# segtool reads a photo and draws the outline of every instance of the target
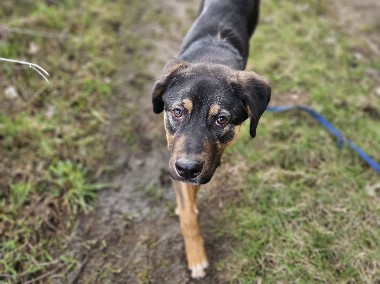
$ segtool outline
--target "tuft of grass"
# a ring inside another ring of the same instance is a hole
[[[69,213],[75,215],[82,211],[87,212],[92,207],[90,202],[96,198],[97,191],[101,189],[109,186],[110,185],[95,183],[97,184],[87,184],[86,179],[86,171],[82,165],[73,165],[71,161],[59,161],[58,163],[49,167],[50,179],[55,182],[49,188],[53,196],[60,197],[64,206]]]
[[[220,218],[225,225],[220,235],[234,239],[239,246],[228,259],[217,264],[226,270],[229,278],[239,283],[374,283],[380,282],[380,229],[379,225],[380,207],[380,196],[377,191],[369,190],[378,186],[378,174],[361,161],[356,154],[346,147],[337,148],[335,140],[312,119],[305,114],[296,112],[281,114],[265,113],[258,126],[258,137],[252,143],[247,124],[241,132],[241,138],[230,150],[233,164],[243,159],[248,166],[245,180],[239,186],[242,196],[241,203],[233,204]],[[356,58],[354,52],[357,42],[341,32],[329,17],[329,8],[321,1],[308,0],[303,2],[270,0],[262,3],[261,23],[252,41],[249,67],[269,78],[272,84],[272,103],[292,103],[292,95],[297,93],[298,99],[293,102],[305,102],[323,114],[349,138],[380,162],[380,137],[379,118],[373,113],[380,113],[379,99],[375,94],[375,81],[367,75],[368,70],[376,69],[380,62],[378,58]]]

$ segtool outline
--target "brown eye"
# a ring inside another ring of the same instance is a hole
[[[172,115],[176,118],[181,118],[183,114],[183,110],[179,108],[174,108],[176,109],[172,110]]]
[[[218,116],[216,120],[216,124],[222,126],[226,124],[227,122],[227,118],[224,116]]]

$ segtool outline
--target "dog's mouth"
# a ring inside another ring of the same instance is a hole
[[[208,183],[211,180],[212,176],[205,176],[201,174],[196,177],[190,178],[186,178],[180,175],[174,170],[174,172],[170,170],[170,174],[173,180],[180,181],[186,183],[196,184],[199,185]]]

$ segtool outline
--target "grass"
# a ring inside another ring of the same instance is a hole
[[[144,50],[150,50],[155,43],[128,29],[136,21],[150,22],[153,18],[164,26],[170,19],[166,14],[142,13],[140,9],[146,9],[145,1],[81,1],[21,1],[2,0],[0,15],[3,25],[19,29],[8,32],[1,31],[0,56],[37,63],[51,73],[50,86],[32,70],[0,61],[0,90],[4,90],[0,107],[0,283],[17,283],[59,281],[79,262],[67,247],[67,241],[76,228],[78,215],[89,210],[100,188],[99,178],[108,168],[98,166],[108,159],[107,142],[110,128],[123,138],[130,151],[138,145],[129,117],[137,111],[136,106],[129,106],[119,113],[123,125],[115,125],[109,111],[124,82],[118,76],[120,64],[128,53],[128,67],[135,76],[127,79],[130,89],[137,93],[151,78],[145,68],[151,58],[144,57]],[[230,164],[245,162],[246,168],[238,188],[241,198],[221,214],[218,229],[213,237],[223,243],[232,239],[236,245],[231,254],[215,265],[225,272],[226,281],[242,283],[378,283],[380,279],[379,177],[346,146],[338,150],[335,139],[304,113],[291,112],[282,114],[264,114],[259,125],[257,138],[252,141],[246,124],[237,143],[229,151]],[[291,1],[262,0],[261,23],[254,37],[248,67],[268,77],[272,83],[274,103],[291,102],[294,97],[321,112],[349,138],[378,161],[380,157],[379,99],[375,94],[375,81],[369,74],[380,67],[380,59],[369,55],[367,44],[341,33],[328,6],[319,0]],[[93,274],[104,282],[121,271],[106,264]],[[163,198],[149,186],[139,188],[154,202]],[[151,270],[142,267],[137,279],[143,283],[151,281]],[[126,213],[124,219],[126,226],[134,220]],[[122,28],[128,37],[120,37]]]
[[[67,236],[75,229],[77,215],[90,209],[99,189],[110,186],[99,183],[99,178],[107,169],[101,166],[109,157],[107,150],[107,129],[112,122],[106,109],[113,103],[121,82],[117,75],[124,50],[119,47],[124,46],[119,34],[122,23],[127,27],[133,20],[131,15],[126,17],[122,12],[126,9],[123,1],[97,1],[89,3],[72,1],[23,1],[22,5],[14,1],[4,0],[0,8],[0,17],[7,30],[1,30],[0,56],[12,59],[26,60],[43,66],[51,75],[49,85],[32,69],[0,61],[0,91],[4,90],[0,109],[0,283],[22,283],[44,281],[53,274],[55,278],[70,271],[76,262],[72,252],[66,250]],[[126,141],[131,140],[131,129],[128,123],[129,115],[126,110],[123,114],[124,130],[120,129],[120,135],[125,135]],[[119,131],[115,124],[112,131]]]
[[[241,132],[241,137],[231,150],[232,163],[246,162],[247,166],[246,177],[239,187],[242,197],[240,202],[232,205],[221,217],[221,223],[229,220],[222,233],[223,238],[232,237],[239,246],[227,260],[221,260],[218,265],[226,270],[232,282],[247,283],[378,283],[380,279],[380,230],[379,223],[380,211],[379,176],[345,145],[342,149],[337,149],[335,139],[306,114],[294,111],[282,114],[265,113],[258,126],[258,136],[253,143],[248,134],[248,124]],[[261,23],[253,39],[251,54],[248,67],[268,77],[272,84],[274,104],[292,103],[292,96],[296,94],[298,99],[319,111],[350,139],[379,162],[380,156],[379,99],[375,94],[375,80],[367,75],[368,71],[378,69],[380,61],[373,56],[355,56],[365,48],[362,43],[342,33],[332,19],[331,11],[323,2],[310,0],[305,2],[271,0],[262,2]]]

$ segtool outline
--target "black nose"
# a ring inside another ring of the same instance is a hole
[[[175,164],[178,174],[184,178],[188,179],[197,177],[201,172],[203,168],[203,164],[202,162],[186,159],[178,159]]]

